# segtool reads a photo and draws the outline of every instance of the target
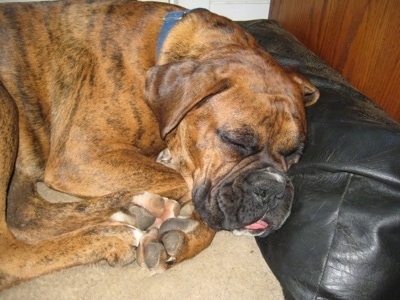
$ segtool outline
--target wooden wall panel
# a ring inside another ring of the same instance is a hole
[[[270,9],[269,18],[277,20],[286,29],[331,66],[342,74],[350,83],[376,102],[400,123],[400,2],[396,0],[348,0],[344,1],[332,0],[272,0]]]

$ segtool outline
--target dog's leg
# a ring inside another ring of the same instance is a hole
[[[18,240],[31,241],[36,241],[50,238],[82,228],[83,224],[98,224],[111,219],[111,215],[122,212],[129,218],[128,223],[140,229],[144,230],[155,222],[160,222],[157,218],[165,213],[164,201],[161,197],[149,199],[145,202],[141,201],[137,195],[144,193],[135,194],[129,191],[123,191],[117,192],[101,197],[83,199],[68,203],[51,203],[42,198],[36,191],[32,182],[23,175],[16,171],[14,175],[8,196],[7,219],[7,223]]]
[[[11,274],[5,265],[7,258],[5,254],[5,248],[11,247],[15,247],[16,242],[12,234],[7,227],[6,218],[6,204],[8,185],[12,173],[17,152],[18,130],[18,120],[16,108],[9,95],[0,81],[0,165],[0,169],[2,174],[0,178],[0,291],[2,286],[6,286],[17,278]]]
[[[62,235],[58,237],[33,243],[28,243],[16,240],[13,236],[9,234],[2,236],[0,246],[0,290],[9,287],[22,281],[65,268],[83,264],[94,263],[102,260],[106,260],[113,265],[122,265],[130,263],[136,258],[132,248],[137,246],[142,234],[140,230],[127,226],[123,226],[119,223],[115,222],[105,222],[105,223],[87,227],[79,230]]]
[[[132,247],[137,246],[142,234],[141,231],[129,225],[113,221],[104,221],[103,223],[85,226],[78,230],[64,234],[58,237],[33,242],[19,241],[9,229],[6,220],[6,207],[7,193],[17,154],[18,126],[17,108],[0,81],[0,168],[1,172],[0,181],[0,290],[11,286],[19,282],[44,274],[67,267],[95,262],[105,259],[112,264],[122,265],[133,261],[135,257]]]

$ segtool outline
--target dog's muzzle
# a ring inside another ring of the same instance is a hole
[[[236,234],[242,235],[265,236],[281,227],[288,217],[291,209],[293,198],[293,186],[290,180],[282,173],[278,172],[271,168],[265,168],[266,169],[251,170],[232,178],[223,179],[217,186],[212,187],[210,182],[206,182],[196,187],[193,193],[193,201],[196,209],[202,219],[211,227],[217,230],[228,230],[232,231]]]

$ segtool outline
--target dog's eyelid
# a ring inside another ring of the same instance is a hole
[[[222,142],[233,146],[242,152],[245,152],[247,155],[255,152],[259,149],[258,144],[259,138],[255,133],[248,129],[244,130],[242,128],[238,130],[229,130],[217,129],[217,134],[220,138]]]

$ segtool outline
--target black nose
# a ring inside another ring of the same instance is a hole
[[[275,202],[281,198],[282,198],[285,192],[287,181],[286,177],[284,175],[267,168],[268,169],[257,170],[249,173],[244,183],[247,187],[246,190],[249,190],[257,196],[259,201],[268,206],[275,206]]]

